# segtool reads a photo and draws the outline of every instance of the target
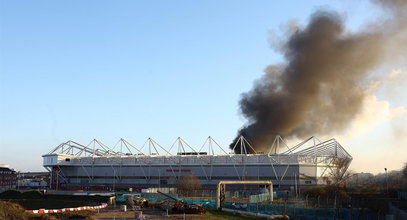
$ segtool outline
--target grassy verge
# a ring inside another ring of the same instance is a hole
[[[254,220],[254,219],[258,220],[259,218],[252,216],[243,215],[226,212],[223,212],[215,210],[209,210],[203,215],[205,215],[205,219],[216,220],[222,220],[226,219],[231,220]]]
[[[55,220],[60,219],[64,220],[73,219],[92,219],[92,217],[96,212],[92,210],[88,210],[73,212],[58,213],[46,214],[38,214],[26,213],[24,208],[20,205],[16,203],[5,201],[0,201],[0,220]]]
[[[50,214],[48,215],[52,218],[50,219],[59,219],[63,220],[74,219],[93,219],[92,217],[96,212],[92,210],[83,210],[85,211],[70,212],[60,213],[56,213]]]
[[[21,220],[26,219],[26,215],[24,212],[24,208],[22,207],[18,204],[10,202],[0,201],[0,219],[3,220]]]

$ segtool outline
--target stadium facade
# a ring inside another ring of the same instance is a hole
[[[344,171],[348,168],[352,159],[351,155],[334,139],[321,142],[316,137],[311,137],[290,148],[281,137],[277,135],[268,152],[256,152],[244,137],[240,137],[234,148],[239,147],[244,154],[227,153],[213,138],[209,137],[198,151],[192,147],[181,138],[177,138],[173,145],[166,149],[150,138],[139,149],[122,138],[111,148],[95,139],[86,146],[70,140],[61,144],[47,154],[43,156],[43,165],[51,173],[51,188],[55,189],[88,190],[112,190],[123,188],[173,187],[182,176],[190,175],[197,176],[205,188],[215,188],[218,182],[222,180],[271,180],[275,188],[286,189],[295,185],[299,187],[310,186],[321,184],[330,184],[331,176]],[[177,149],[177,154],[170,153]]]

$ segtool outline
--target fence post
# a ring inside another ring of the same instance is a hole
[[[308,193],[306,196],[306,201],[305,199],[306,205],[307,208],[308,206]]]
[[[335,191],[334,203],[334,207],[336,210],[337,206],[337,198],[336,193]]]
[[[293,209],[294,207],[294,213],[293,214],[295,218],[296,216],[296,208],[295,210],[296,206],[294,205]]]

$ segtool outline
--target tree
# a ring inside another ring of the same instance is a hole
[[[127,196],[126,200],[126,204],[128,209],[133,211],[134,209],[134,196],[132,195],[128,195],[130,196]]]
[[[403,189],[407,189],[407,162],[406,162],[402,170],[401,171],[402,174],[400,175],[402,175],[401,182],[400,184]]]
[[[189,175],[187,176],[183,176],[179,179],[177,181],[176,186],[178,190],[178,192],[189,195],[192,195],[196,190],[200,190],[202,187],[201,183],[198,177],[193,175]]]
[[[348,170],[351,160],[347,158],[335,158],[332,164],[330,171],[330,176],[333,182],[332,183],[337,186],[341,184],[352,176],[352,172]]]
[[[405,163],[403,170],[402,168],[402,172],[404,179],[406,179],[407,181],[407,161],[406,164]]]

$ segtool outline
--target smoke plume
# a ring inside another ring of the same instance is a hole
[[[407,15],[407,1],[401,0],[376,0],[375,3],[384,11],[384,18],[366,25],[364,29],[354,33],[345,29],[342,17],[337,13],[330,11],[317,11],[311,15],[310,20],[306,27],[297,29],[287,37],[287,41],[280,45],[286,61],[284,65],[271,65],[267,67],[263,76],[255,82],[252,90],[242,94],[239,104],[242,115],[248,120],[247,124],[239,130],[236,139],[230,144],[231,149],[242,134],[256,150],[263,151],[269,148],[276,134],[291,138],[303,138],[314,135],[326,135],[346,130],[350,123],[363,108],[364,99],[370,94],[363,83],[372,71],[381,65],[406,53],[407,40],[406,35]],[[235,152],[240,154],[240,148],[236,147]]]

